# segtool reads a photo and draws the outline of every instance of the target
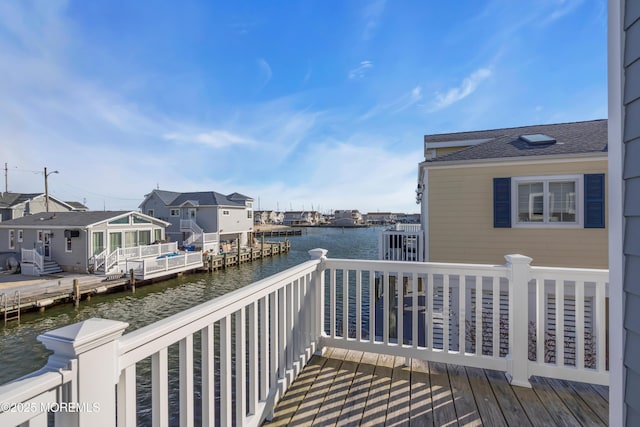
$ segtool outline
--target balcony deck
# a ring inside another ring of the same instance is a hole
[[[532,389],[510,386],[502,372],[411,359],[411,366],[404,366],[405,358],[341,349],[329,349],[323,357],[314,356],[275,408],[275,416],[271,422],[265,422],[264,426],[309,425],[399,425],[442,426],[446,425],[531,426],[563,425],[568,426],[593,426],[608,425],[608,387],[539,377],[531,377]]]

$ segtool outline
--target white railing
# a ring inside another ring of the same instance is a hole
[[[40,274],[43,270],[44,262],[44,258],[42,254],[36,249],[21,249],[21,263],[24,269],[24,264],[29,264],[33,265],[36,271],[34,272]]]
[[[414,261],[423,262],[425,259],[424,236],[424,232],[419,230],[415,231],[395,230],[385,230],[380,232],[379,243],[379,254],[378,258],[381,260],[394,261]]]
[[[202,234],[204,231],[194,220],[190,219],[181,219],[180,222],[180,229],[183,230],[188,230],[195,234]]]
[[[179,270],[183,271],[187,269],[197,268],[203,265],[202,251],[188,252],[180,254],[169,254],[156,258],[130,259],[126,261],[126,272],[133,271],[137,278],[145,280],[159,273],[165,273]]]
[[[128,248],[119,248],[106,255],[106,251],[96,257],[94,271],[97,271],[100,266],[104,266],[103,271],[108,274],[113,268],[119,265],[124,265],[128,260],[137,259],[150,258],[178,252],[177,242],[169,242],[171,243],[156,244],[139,246]]]
[[[421,231],[421,224],[412,224],[400,223],[396,223],[395,226],[395,230],[400,231],[413,232],[417,232]]]
[[[49,363],[80,368],[72,376],[73,400],[82,403],[100,402],[100,413],[81,411],[65,414],[77,425],[107,426],[168,425],[170,414],[179,414],[179,425],[192,425],[197,418],[205,426],[212,426],[217,418],[220,425],[260,425],[315,351],[330,346],[505,371],[514,385],[529,386],[530,375],[549,375],[556,378],[608,384],[605,311],[608,288],[608,271],[598,270],[530,267],[531,258],[510,254],[505,265],[483,265],[326,259],[324,249],[311,250],[312,260],[238,290],[120,337],[126,323],[93,319],[45,334],[38,338],[54,352]],[[0,398],[9,403],[33,401],[44,389],[32,385],[19,394],[12,393],[18,386],[13,383],[0,387]],[[13,415],[0,407],[0,425],[15,425]],[[168,368],[175,361],[177,369]]]
[[[106,261],[107,255],[107,249],[104,249],[103,251],[99,253],[92,256],[89,260],[89,266],[93,266],[93,270],[94,272],[98,271],[101,267],[104,267]]]

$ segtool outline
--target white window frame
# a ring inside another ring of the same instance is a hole
[[[22,243],[24,238],[24,231],[22,229],[18,229],[20,230],[17,230],[17,241],[18,243]]]
[[[15,249],[16,237],[16,235],[15,230],[11,229],[10,228],[8,235],[8,245],[9,249]]]
[[[65,252],[68,253],[72,253],[72,248],[73,246],[71,237],[65,237]]]
[[[230,210],[222,210],[222,215],[225,216],[229,216],[230,214]]]
[[[584,228],[584,218],[584,182],[583,175],[579,174],[573,174],[569,175],[530,176],[512,177],[511,182],[511,210],[512,228],[560,228],[564,229],[571,228]],[[576,192],[575,199],[576,213],[576,222],[553,222],[548,220],[549,216],[549,183],[558,181],[562,182],[573,181],[576,183]],[[543,183],[543,222],[519,222],[518,207],[518,185],[528,183]]]
[[[148,209],[147,211],[147,215],[153,217],[154,217],[154,209]]]
[[[179,217],[180,215],[180,210],[179,208],[175,209],[173,208],[171,209],[170,210],[170,216],[173,217]]]

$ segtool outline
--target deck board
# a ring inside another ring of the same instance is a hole
[[[280,401],[275,411],[273,420],[264,422],[267,426],[302,425],[376,426],[380,425],[397,426],[509,426],[586,425],[601,426],[608,424],[608,387],[536,377],[531,378],[532,388],[515,387],[510,385],[502,372],[410,359],[407,366],[405,358],[386,355],[334,349],[328,349],[324,356],[314,356]]]

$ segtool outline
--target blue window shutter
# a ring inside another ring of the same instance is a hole
[[[605,183],[604,174],[584,174],[584,181],[585,194],[584,201],[584,213],[585,215],[584,228],[605,228]]]
[[[494,213],[494,228],[511,228],[511,177],[505,178],[494,178],[493,183]]]

